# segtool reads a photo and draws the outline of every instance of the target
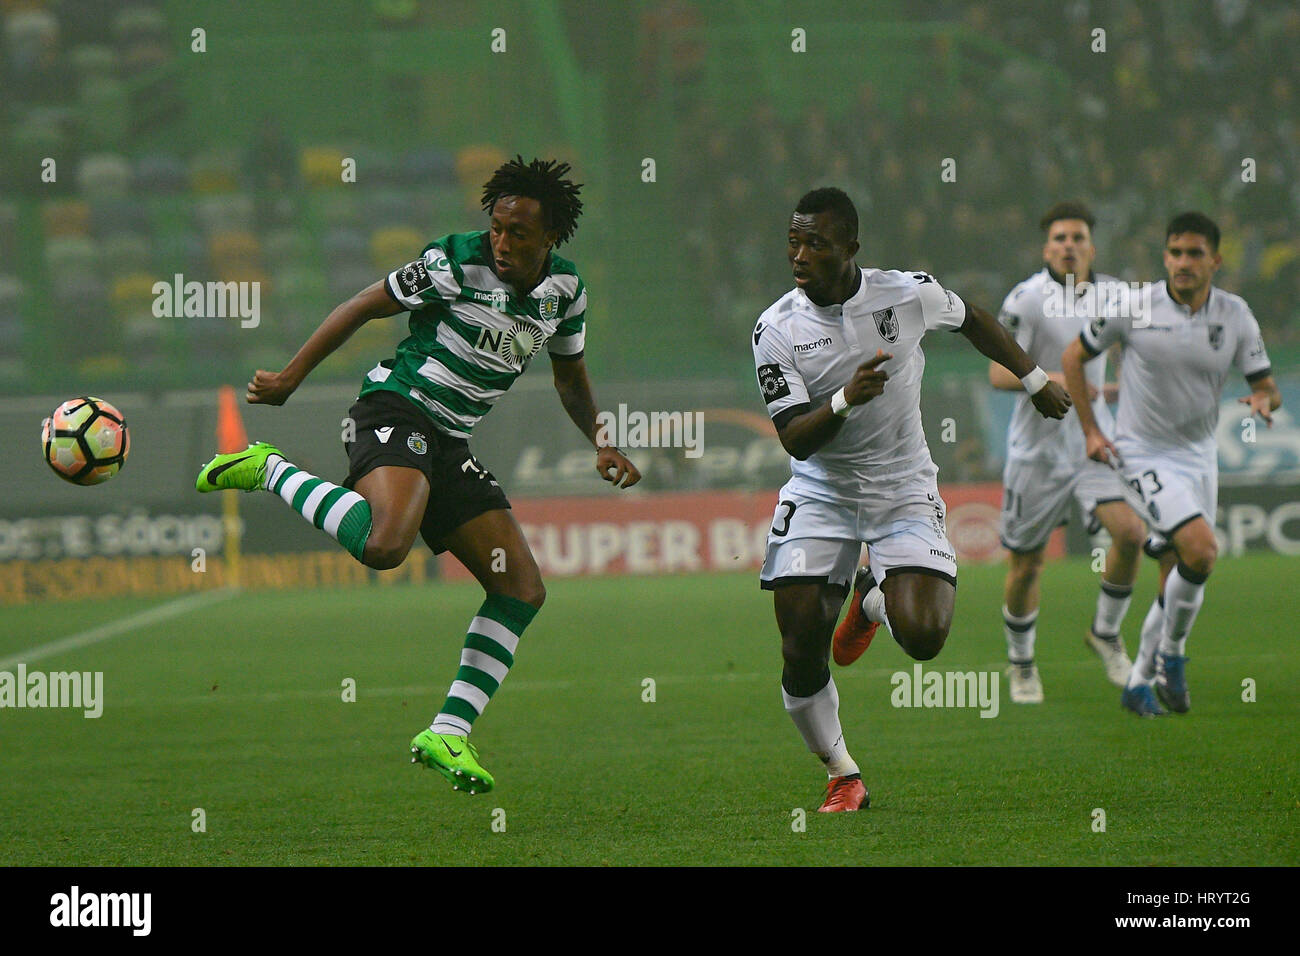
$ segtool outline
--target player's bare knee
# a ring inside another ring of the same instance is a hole
[[[1217,544],[1209,542],[1194,548],[1187,549],[1187,554],[1180,557],[1180,572],[1185,577],[1193,577],[1201,579],[1197,583],[1203,582],[1212,572],[1217,556]],[[1186,571],[1192,572],[1189,576]]]
[[[388,570],[396,568],[404,561],[410,549],[409,545],[377,543],[369,540],[363,553],[362,563],[375,570]]]
[[[513,595],[519,600],[530,605],[536,609],[540,609],[544,604],[547,592],[543,581],[539,577],[518,589],[517,593]]]
[[[1139,551],[1147,537],[1147,529],[1140,519],[1132,515],[1131,518],[1120,521],[1114,527],[1110,529],[1110,533],[1113,545],[1125,552],[1135,554]]]
[[[945,644],[949,629],[946,623],[936,620],[925,620],[912,623],[909,627],[900,627],[895,633],[898,643],[909,656],[918,661],[926,661],[937,657]]]

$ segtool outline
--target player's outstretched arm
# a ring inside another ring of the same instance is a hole
[[[316,366],[337,349],[360,327],[372,319],[393,315],[407,309],[388,293],[383,279],[366,288],[338,306],[332,311],[280,373],[257,370],[247,388],[246,401],[255,404],[282,405]]]
[[[583,356],[570,357],[551,355],[554,384],[566,413],[579,429],[597,448],[596,469],[603,479],[621,488],[630,488],[641,480],[641,473],[616,446],[598,441],[597,415],[593,393]]]
[[[1062,366],[1067,388],[1074,399],[1076,412],[1085,436],[1088,457],[1104,463],[1118,460],[1118,453],[1113,444],[1107,439],[1098,426],[1090,403],[1087,399],[1089,388],[1083,366],[1097,356],[1087,349],[1081,339],[1076,337],[1067,347],[1062,356]]]
[[[1266,423],[1269,428],[1272,424],[1272,418],[1271,413],[1281,407],[1282,401],[1281,395],[1273,377],[1269,375],[1251,382],[1252,391],[1250,395],[1239,399],[1239,403],[1249,405],[1252,415],[1259,415]]]
[[[990,384],[996,389],[1010,391],[1024,391],[1024,386],[1021,380],[1003,366],[996,362],[990,362],[989,375]],[[1062,372],[1048,372],[1048,380],[1067,388]],[[1098,393],[1096,388],[1089,383],[1088,395],[1090,400],[1096,398]]]
[[[799,460],[805,460],[830,441],[837,435],[852,407],[864,404],[882,393],[890,375],[878,367],[894,356],[879,350],[873,358],[860,365],[849,382],[824,404],[786,419],[779,416],[774,420],[780,441],[790,455]]]
[[[1039,412],[1046,417],[1062,419],[1070,406],[1070,399],[1061,385],[1051,381],[989,312],[968,303],[966,318],[959,330],[981,354],[1002,366],[1023,381],[1036,371],[1043,381],[1031,394],[1031,400]]]

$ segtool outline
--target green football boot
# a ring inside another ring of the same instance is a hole
[[[463,791],[472,795],[491,791],[494,786],[494,779],[478,762],[476,748],[463,736],[436,734],[427,728],[411,740],[412,763],[421,763],[427,768],[436,770],[453,784],[453,790]]]
[[[267,457],[271,455],[283,456],[279,449],[265,442],[254,442],[244,451],[217,455],[203,467],[196,480],[196,487],[199,492],[209,492],[222,489],[232,489],[248,491],[262,490],[265,485]]]

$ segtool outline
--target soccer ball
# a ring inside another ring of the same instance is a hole
[[[107,481],[122,468],[129,450],[129,434],[123,415],[112,405],[99,398],[83,397],[63,402],[42,424],[42,443],[45,460],[58,476],[77,485],[94,485]]]

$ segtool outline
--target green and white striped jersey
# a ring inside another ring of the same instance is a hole
[[[523,372],[545,343],[553,356],[579,356],[584,351],[586,296],[585,285],[571,262],[551,252],[543,280],[526,296],[520,296],[494,273],[487,231],[447,235],[432,242],[418,259],[391,273],[385,281],[390,296],[410,309],[409,336],[399,344],[395,358],[383,361],[367,374],[360,395],[386,390],[401,394],[419,405],[442,432],[454,437],[468,439],[475,425]]]

